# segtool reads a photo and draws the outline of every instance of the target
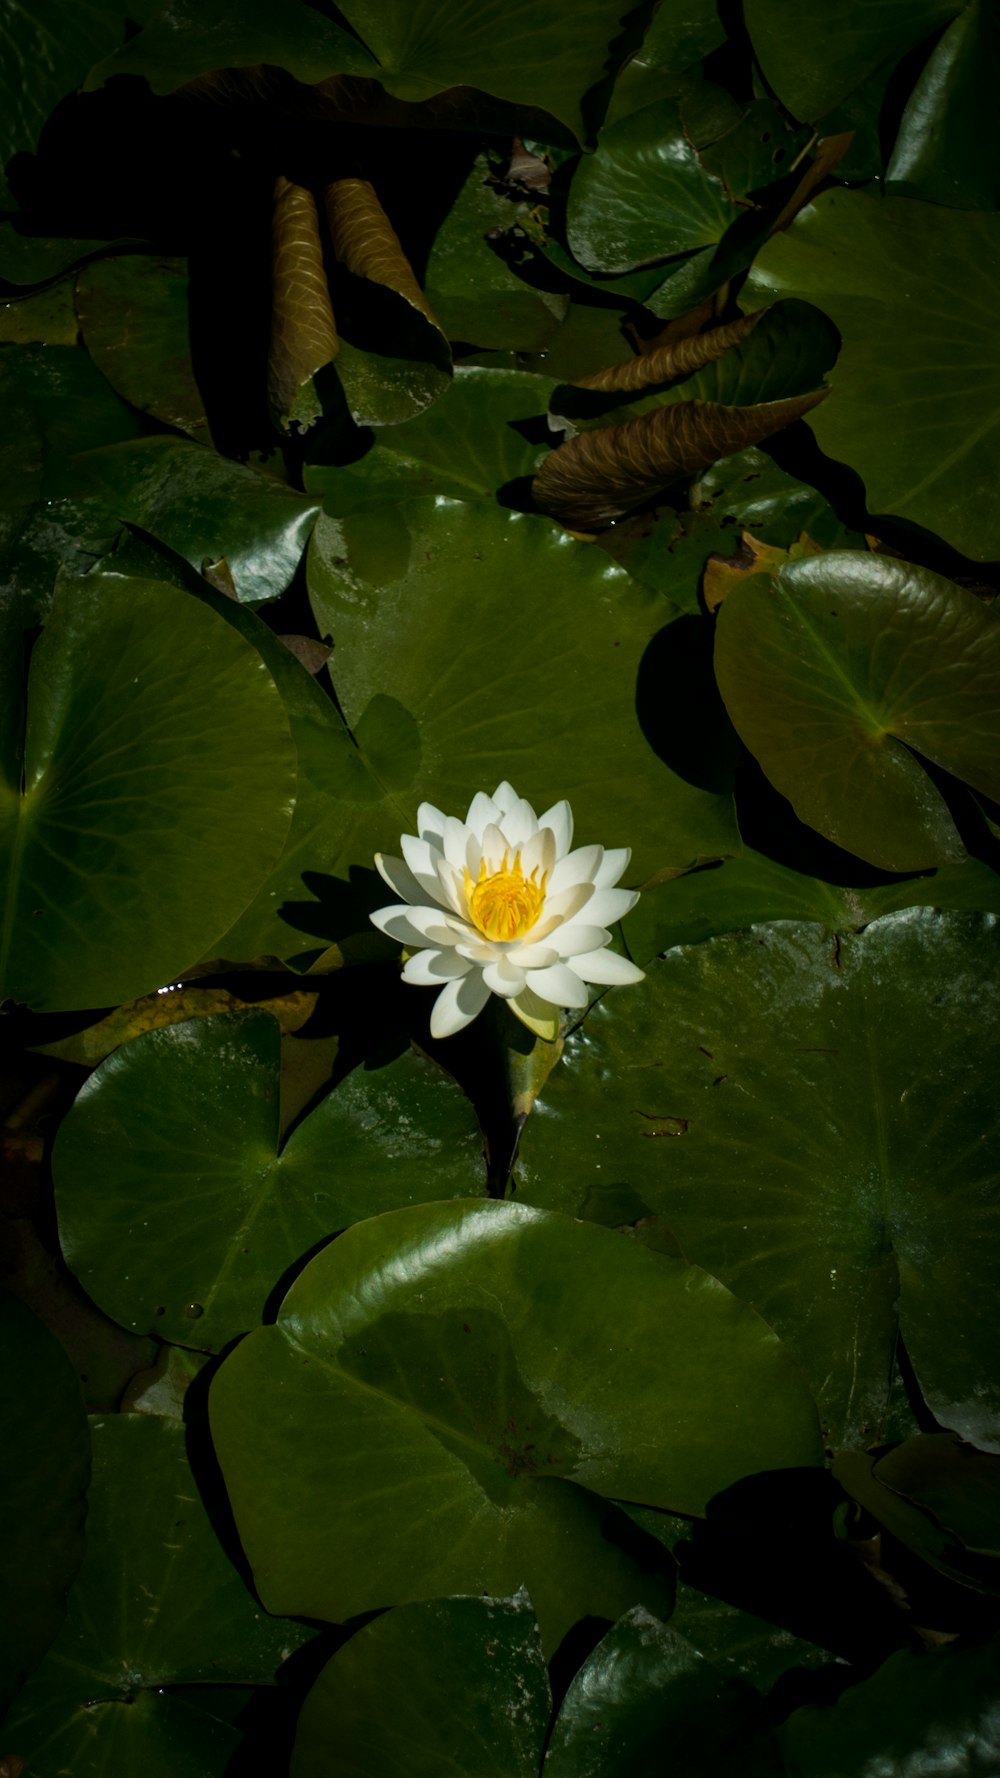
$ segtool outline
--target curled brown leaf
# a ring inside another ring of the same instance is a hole
[[[718,459],[745,448],[782,429],[824,400],[829,391],[825,388],[802,395],[745,407],[698,401],[672,403],[634,419],[581,434],[553,450],[534,479],[532,490],[537,505],[572,530],[588,531],[605,526],[653,496],[676,477],[702,469]]]
[[[316,204],[309,191],[279,176],[275,186],[272,228],[273,250],[272,317],[268,372],[268,401],[275,423],[287,430],[294,420],[306,422],[320,414],[319,398],[309,396],[312,378],[338,354],[338,338],[325,275]]]
[[[717,360],[747,337],[768,309],[763,308],[723,326],[670,341],[633,359],[577,378],[575,385],[605,392],[632,392],[688,375],[709,363]]]
[[[399,294],[439,332],[439,326],[385,211],[372,185],[365,179],[345,178],[326,186],[324,197],[328,225],[336,259],[355,275],[383,285]]]

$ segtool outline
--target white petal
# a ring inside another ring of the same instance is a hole
[[[517,793],[506,779],[497,788],[493,794],[493,800],[502,813],[515,805],[519,799]]]
[[[551,1040],[557,1033],[560,1021],[559,1008],[535,994],[529,985],[520,995],[508,1002],[511,1009],[524,1024],[538,1036],[545,1025],[551,1028],[543,1033]]]
[[[437,872],[439,885],[438,896],[442,903],[464,918],[467,911],[464,889],[464,875],[458,872],[442,855],[437,862]]]
[[[544,999],[557,1006],[577,1008],[586,1006],[590,998],[581,978],[565,963],[558,963],[543,969],[530,971],[528,978],[529,987]]]
[[[423,802],[418,806],[417,821],[418,833],[421,839],[441,844],[446,820],[444,813],[428,802]]]
[[[559,960],[559,953],[554,946],[546,944],[518,944],[507,953],[509,961],[520,969],[537,969],[550,966]]]
[[[598,888],[611,887],[615,885],[627,867],[631,857],[631,848],[613,848],[605,851],[603,860],[593,880]]]
[[[529,837],[521,849],[521,868],[524,875],[529,878],[536,869],[540,876],[549,874],[554,868],[556,861],[556,849],[554,839],[550,831],[546,829],[542,829]]]
[[[585,907],[589,907],[595,893],[588,882],[564,891],[555,896],[547,895],[538,921],[524,936],[524,942],[533,943],[543,941],[560,925],[570,920]]]
[[[522,990],[526,984],[526,975],[523,969],[513,967],[505,957],[496,962],[486,965],[482,971],[483,980],[492,993],[505,998],[511,998]]]
[[[458,955],[480,966],[495,962],[501,953],[500,947],[490,941],[469,935],[455,945]]]
[[[611,934],[603,927],[587,924],[570,923],[561,925],[554,930],[550,936],[550,944],[558,950],[559,955],[562,959],[596,951],[610,942]],[[588,917],[590,910],[590,902],[587,906]]]
[[[455,942],[454,936],[445,923],[444,917],[439,909],[393,905],[374,912],[370,915],[372,923],[388,936],[404,946],[420,949],[430,945],[452,948]]]
[[[572,841],[574,823],[570,804],[564,800],[554,805],[539,818],[539,828],[544,829],[549,828],[553,833],[556,844],[556,857],[561,858],[569,852]]]
[[[604,985],[623,985],[636,983],[644,979],[644,972],[629,960],[609,950],[601,949],[574,957],[573,968],[586,982]]]
[[[423,891],[420,900],[443,901],[437,867],[437,861],[440,856],[436,843],[423,840],[405,833],[400,839],[406,865]]]
[[[403,969],[403,980],[414,985],[440,986],[442,982],[464,976],[473,966],[453,950],[421,950],[408,958]]]
[[[380,875],[396,895],[412,905],[425,904],[428,898],[428,886],[419,882],[412,872],[402,860],[376,853],[375,862]],[[436,899],[442,899],[438,889],[435,893]]]
[[[466,867],[466,856],[469,833],[465,823],[455,817],[447,817],[443,838],[443,851],[449,863],[459,872],[463,872]]]
[[[608,926],[623,918],[639,900],[638,892],[614,888],[598,888],[586,905],[587,919]]]
[[[510,846],[501,828],[495,824],[489,824],[484,831],[481,844],[481,856],[487,867],[487,873],[492,874],[501,870],[504,854],[510,852]],[[469,873],[478,878],[478,871]]]
[[[430,1025],[431,1036],[437,1039],[453,1035],[471,1022],[489,999],[489,991],[479,971],[473,970],[459,980],[450,982],[437,997],[431,1014]]]
[[[512,848],[517,849],[526,844],[538,830],[538,823],[533,809],[529,803],[523,799],[518,799],[510,808],[504,812],[500,824],[505,837]]]
[[[494,800],[483,792],[477,792],[470,805],[466,818],[466,825],[480,843],[486,825],[499,823],[502,818],[502,812]]]
[[[553,895],[584,882],[592,884],[603,859],[603,849],[598,844],[577,849],[565,856],[556,864],[547,890]]]

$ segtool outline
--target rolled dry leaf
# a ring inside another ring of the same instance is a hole
[[[855,132],[850,131],[821,139],[816,156],[807,166],[799,183],[770,229],[771,235],[788,227],[796,215],[805,206],[820,183],[831,174],[847,152],[854,138]]]
[[[440,333],[439,325],[372,185],[363,179],[346,178],[327,185],[324,195],[327,220],[336,259],[355,275],[383,285],[399,294]]]
[[[758,442],[793,422],[825,399],[830,390],[824,388],[800,396],[744,407],[699,401],[673,403],[619,424],[582,433],[552,451],[533,480],[532,491],[536,504],[570,529],[586,532],[609,524],[654,495],[677,476],[704,469],[712,462]]]
[[[325,274],[316,203],[309,191],[279,176],[275,185],[272,231],[273,249],[272,318],[268,371],[268,403],[275,422],[287,430],[293,420],[307,421],[320,413],[318,398],[309,399],[308,388],[317,372],[335,358],[340,348]]]
[[[723,326],[672,341],[630,360],[575,379],[575,386],[607,392],[632,392],[687,375],[718,359],[748,336],[767,311],[763,308]]]

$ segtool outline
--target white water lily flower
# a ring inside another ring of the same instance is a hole
[[[582,1008],[589,1002],[588,984],[627,984],[643,980],[643,972],[627,959],[605,949],[612,936],[607,928],[635,906],[637,893],[615,887],[629,862],[630,851],[591,845],[572,851],[573,816],[565,800],[540,816],[504,781],[491,797],[481,792],[473,798],[464,822],[424,802],[418,810],[419,836],[402,835],[403,861],[376,855],[378,872],[402,901],[371,914],[374,925],[409,951],[402,978],[413,984],[442,987],[431,1014],[430,1029],[436,1039],[452,1035],[472,1021],[493,993],[507,1000],[524,1023],[534,1030],[556,1018],[557,1008]]]

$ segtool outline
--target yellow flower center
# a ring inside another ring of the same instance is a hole
[[[509,853],[505,850],[500,870],[489,874],[485,861],[481,862],[478,880],[474,882],[469,872],[465,871],[465,895],[470,918],[482,934],[491,940],[510,941],[520,938],[536,923],[544,903],[547,872],[538,880],[538,866],[525,878],[520,865],[520,850],[509,862]]]

